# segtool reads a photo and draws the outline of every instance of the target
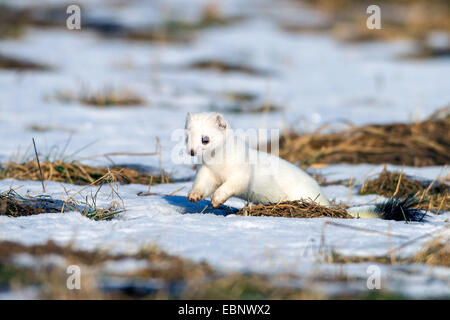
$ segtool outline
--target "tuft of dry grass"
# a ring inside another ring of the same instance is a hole
[[[301,200],[294,201],[289,201],[276,204],[270,204],[266,205],[260,204],[253,206],[245,206],[236,214],[246,216],[264,216],[281,217],[304,218],[316,218],[320,217],[343,218],[353,218],[344,207],[340,206],[326,207],[320,205],[313,201]]]
[[[419,252],[412,257],[410,261],[414,263],[420,263],[430,265],[438,265],[448,267],[450,267],[450,243],[447,241],[443,241],[440,238],[430,241],[426,244],[424,246]]]
[[[6,194],[0,194],[0,216],[3,215],[11,217],[26,216],[39,214],[49,212],[58,212],[57,210],[49,211],[42,208],[37,207],[23,203],[19,202],[18,200],[11,197]]]
[[[81,210],[81,214],[86,217],[92,220],[97,221],[108,221],[118,216],[118,214],[125,211],[118,203],[113,203],[107,208],[101,208],[96,205],[92,205],[94,206],[88,204],[88,206]]]
[[[85,202],[81,204],[73,199],[73,195],[65,201],[52,199],[51,197],[45,195],[43,196],[22,196],[12,189],[7,192],[0,193],[0,215],[5,215],[10,217],[14,217],[34,215],[45,213],[62,213],[72,211],[77,211],[84,216],[95,221],[106,220],[110,220],[116,217],[117,215],[125,210],[123,204],[121,205],[117,202],[113,201],[107,209],[98,207],[96,202],[99,189],[97,190],[96,194],[91,196],[90,202],[87,196]],[[116,190],[112,189],[113,193],[117,194]]]
[[[27,71],[25,70],[34,71],[47,71],[51,68],[45,65],[30,61],[29,60],[12,57],[1,54],[0,55],[0,69],[16,70],[21,71]]]
[[[238,104],[237,104],[231,108],[226,108],[224,111],[232,113],[241,114],[245,113],[250,114],[256,114],[272,112],[278,112],[282,110],[283,110],[283,108],[277,105],[272,104],[260,105]]]
[[[372,163],[379,164],[388,163],[400,165],[419,166],[442,165],[450,163],[450,156],[448,151],[450,147],[450,107],[446,107],[443,117],[431,117],[422,122],[407,124],[398,123],[382,125],[369,125],[358,127],[352,127],[345,131],[335,133],[321,134],[319,129],[317,133],[303,135],[293,132],[284,133],[280,140],[280,157],[295,163],[299,162],[303,165],[339,163]]]
[[[252,75],[265,75],[267,72],[246,65],[216,60],[210,60],[206,59],[204,60],[200,60],[192,63],[188,65],[188,69],[204,70],[209,71],[214,71],[223,73],[227,73],[234,72],[247,74]]]
[[[16,12],[8,8],[7,6],[0,4],[0,39],[7,38],[17,38],[21,37],[24,33],[24,23],[27,17],[23,12]]]
[[[132,92],[127,90],[116,90],[109,88],[104,88],[106,89],[95,92],[91,92],[88,90],[86,90],[77,95],[69,92],[64,92],[56,94],[56,99],[60,101],[66,102],[77,101],[85,105],[101,108],[117,107],[117,106],[121,107],[138,106],[143,105],[147,102],[143,98]]]
[[[389,198],[395,196],[400,198],[404,198],[413,195],[415,198],[420,200],[416,207],[421,209],[437,211],[441,210],[446,211],[450,210],[449,192],[450,186],[442,182],[438,182],[426,183],[412,179],[399,172],[393,172],[389,171],[385,168],[377,178],[367,181],[361,186],[360,193],[361,195],[376,194]]]
[[[220,112],[239,114],[261,114],[266,113],[279,112],[283,110],[283,108],[277,105],[271,104],[262,105],[258,105],[251,103],[237,103],[230,106],[226,106],[222,107],[211,106],[211,111]]]
[[[258,95],[256,94],[251,93],[247,92],[235,92],[229,91],[231,92],[226,92],[223,94],[226,99],[232,101],[237,102],[248,103],[256,101],[258,99]]]
[[[74,133],[76,132],[76,129],[70,128],[69,126],[69,128],[62,126],[43,125],[39,124],[33,124],[29,126],[26,129],[32,132],[41,132],[60,131]]]
[[[184,32],[173,30],[168,30],[164,27],[157,27],[159,28],[143,29],[129,29],[123,32],[117,33],[112,35],[120,39],[124,39],[129,41],[144,42],[176,43],[186,43],[190,42],[192,37]],[[111,35],[108,33],[104,35],[111,39]]]
[[[200,16],[198,20],[193,22],[170,19],[164,23],[163,28],[169,33],[180,32],[195,31],[202,30],[213,27],[222,26],[226,26],[240,21],[244,18],[238,16],[232,17],[225,17],[222,13],[218,4],[216,3],[209,3],[204,6]]]
[[[245,92],[227,92],[223,94],[224,101],[215,102],[211,104],[210,109],[211,111],[228,113],[243,114],[255,114],[275,112],[279,112],[283,110],[282,106],[264,101],[256,94]]]
[[[142,173],[136,169],[116,166],[110,168],[84,165],[75,161],[71,162],[67,162],[63,160],[56,160],[52,162],[41,162],[40,164],[42,171],[43,179],[51,181],[62,182],[79,185],[85,185],[92,184],[97,185],[109,183],[113,180],[125,184],[139,184],[150,185],[164,183],[168,183],[171,181],[169,175],[153,175]],[[8,162],[0,166],[0,179],[5,179],[10,178],[20,180],[24,180],[41,181],[40,171],[36,159],[24,163]],[[107,179],[100,179],[107,176],[111,177]]]

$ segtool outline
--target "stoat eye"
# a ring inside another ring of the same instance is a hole
[[[208,136],[204,136],[203,138],[202,136],[202,144],[205,145],[209,143],[210,141],[209,137]]]

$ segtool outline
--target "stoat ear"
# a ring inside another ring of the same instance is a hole
[[[189,112],[188,111],[186,118],[185,128],[187,129],[188,128],[188,124],[190,123],[192,118],[192,114]]]
[[[216,118],[216,122],[219,129],[224,130],[227,128],[227,123],[225,119],[222,114],[217,114]]]

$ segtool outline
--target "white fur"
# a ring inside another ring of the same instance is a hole
[[[228,123],[220,113],[206,113],[192,114],[188,113],[186,124],[187,133],[186,146],[188,155],[193,150],[195,154],[201,161],[201,166],[198,172],[192,189],[187,196],[190,201],[196,202],[212,195],[212,207],[217,207],[233,196],[238,197],[253,203],[277,203],[283,201],[288,201],[304,199],[311,199],[323,205],[329,204],[316,181],[304,171],[290,163],[277,157],[251,148],[245,143],[233,135],[233,131]],[[204,146],[201,139],[207,135],[211,141]],[[255,161],[248,161],[248,159],[258,159]]]

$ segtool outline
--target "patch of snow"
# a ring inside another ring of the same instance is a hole
[[[116,274],[132,273],[147,268],[149,265],[148,261],[144,260],[139,260],[131,258],[127,258],[122,260],[114,261],[108,261],[104,263],[102,267],[104,272]]]
[[[35,269],[58,266],[59,267],[66,267],[67,263],[66,259],[60,256],[55,254],[51,254],[42,256],[37,256],[26,253],[20,253],[22,254],[17,254],[13,256],[12,261],[17,266],[24,268],[37,268]]]

